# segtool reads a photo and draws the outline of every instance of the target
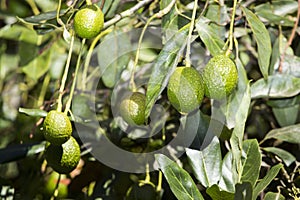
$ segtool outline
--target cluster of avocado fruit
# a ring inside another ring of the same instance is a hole
[[[170,77],[167,87],[167,93],[168,99],[172,106],[181,114],[187,114],[198,108],[201,104],[204,97],[205,96],[212,99],[219,100],[225,99],[236,88],[238,80],[238,74],[236,66],[233,60],[228,56],[224,54],[220,54],[211,58],[201,73],[199,73],[194,67],[177,67]],[[123,99],[120,105],[120,114],[124,120],[130,125],[141,125],[145,123],[145,118],[146,98],[144,94],[137,92],[133,92],[132,94]]]
[[[74,170],[78,164],[80,160],[80,147],[78,143],[74,137],[72,137],[72,125],[69,118],[66,113],[54,110],[51,110],[47,115],[45,119],[43,124],[44,138],[46,139],[45,154],[45,158],[48,165],[52,167],[53,170],[61,174],[67,174]],[[86,39],[90,39],[96,37],[101,31],[103,27],[104,23],[104,16],[102,10],[95,4],[87,5],[77,11],[74,17],[73,27],[75,32],[78,37]]]

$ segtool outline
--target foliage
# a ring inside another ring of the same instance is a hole
[[[299,24],[300,3],[294,0],[244,1],[203,1],[169,0],[153,1],[149,0],[133,1],[108,0],[90,1],[78,0],[72,1],[36,0],[20,1],[14,0],[6,1],[2,0],[0,6],[0,187],[2,198],[43,199],[61,197],[80,199],[122,199],[148,193],[158,199],[247,199],[299,199],[300,189],[299,153],[300,129],[299,101],[300,85],[300,49]],[[234,61],[238,72],[238,85],[231,94],[222,100],[213,100],[205,96],[199,108],[188,114],[180,114],[169,102],[166,89],[170,76],[177,66],[192,66],[201,74],[211,57],[226,53]],[[45,161],[45,143],[43,121],[48,112],[55,109],[66,112],[72,122],[73,136],[80,145],[81,157],[76,169],[66,175],[58,175]],[[76,11],[92,2],[103,10],[105,22],[102,32],[94,38],[84,40],[74,36],[73,21]],[[146,95],[144,110],[146,123],[140,126],[128,126],[119,113],[121,100],[130,92],[139,92]],[[102,141],[117,148],[108,149]]]

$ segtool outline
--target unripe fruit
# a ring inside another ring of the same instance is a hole
[[[227,96],[232,93],[237,84],[238,78],[238,74],[235,63],[228,57],[224,55],[218,55],[214,57],[210,59],[210,60],[204,69],[202,74],[205,85],[205,95],[210,98],[218,100],[222,100],[223,99]]]
[[[80,158],[80,149],[79,145],[75,139],[75,138],[71,137],[68,141],[63,144],[59,146],[47,143],[46,146],[45,153],[45,157],[48,164],[52,169],[61,174],[65,174],[69,173],[75,169],[79,162]]]
[[[204,87],[202,79],[200,75],[197,70],[191,67],[177,67],[173,74],[171,76],[168,83],[167,92],[168,98],[170,102],[175,109],[181,113],[188,113],[198,108],[203,100],[204,92]]]
[[[103,13],[99,7],[97,5],[93,4],[94,5],[89,5],[83,8],[76,13],[74,19],[74,28],[75,32],[79,37],[89,39],[94,37],[98,35],[101,31],[103,27],[104,23],[104,17]]]
[[[56,145],[60,145],[66,142],[70,137],[72,133],[72,126],[70,121],[68,117],[65,113],[52,110],[47,115],[45,119],[43,124],[44,134],[45,139],[51,143],[52,144]]]
[[[120,105],[120,114],[123,119],[130,125],[140,125],[144,124],[145,120],[145,104],[146,98],[144,94],[137,92],[135,92],[123,99]]]

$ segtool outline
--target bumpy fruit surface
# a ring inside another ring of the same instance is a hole
[[[144,94],[137,92],[135,92],[123,99],[120,105],[120,114],[123,119],[130,125],[139,125],[144,124],[145,120],[145,102],[146,98]]]
[[[167,92],[168,98],[173,107],[181,113],[188,113],[198,108],[203,100],[204,92],[204,87],[202,79],[200,75],[197,70],[191,67],[177,67],[173,74],[171,76],[168,83]]]
[[[222,100],[223,99],[233,91],[237,84],[238,78],[238,74],[235,63],[228,57],[224,55],[218,55],[214,57],[210,59],[210,60],[206,66],[203,71],[203,78],[205,85],[205,95],[210,98],[218,100]]]
[[[72,137],[70,137],[70,139],[66,142],[60,146],[54,145],[47,143],[46,146],[45,153],[45,157],[49,166],[53,168],[52,169],[61,174],[65,174],[69,173],[75,169],[79,162],[80,158],[80,149],[79,145],[76,140]]]
[[[104,17],[103,13],[100,8],[96,5],[88,5],[80,10],[75,14],[74,21],[74,28],[75,32],[79,37],[89,39],[94,37],[98,35],[103,27],[104,23]]]
[[[43,124],[44,132],[44,136],[46,140],[55,145],[60,145],[66,142],[70,137],[72,133],[72,126],[70,121],[68,117],[65,113],[52,110],[47,115],[45,119]]]

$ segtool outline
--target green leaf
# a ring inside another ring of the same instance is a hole
[[[268,132],[264,139],[265,140],[272,138],[280,140],[291,143],[299,144],[300,142],[300,124],[295,124],[297,125],[293,125],[281,128],[270,130],[272,131]]]
[[[294,157],[292,154],[285,150],[279,148],[273,147],[266,147],[264,148],[263,149],[263,150],[274,154],[281,158],[286,165],[287,166],[289,167],[292,163],[296,161],[295,155]]]
[[[178,16],[174,6],[173,7],[170,11],[170,12],[162,17],[162,26],[163,40],[163,44],[164,44],[170,39],[171,39],[178,30]],[[160,1],[160,8],[161,10],[168,6],[172,0],[163,0],[165,1]]]
[[[127,34],[120,31],[115,30],[105,37],[105,38],[100,44],[97,49],[97,56],[100,69],[102,75],[102,79],[104,83],[107,87],[112,88],[119,80],[122,72],[127,66],[130,59],[130,55],[132,51],[132,47],[129,38]]]
[[[223,48],[225,44],[223,40],[220,37],[214,30],[211,26],[207,24],[207,20],[203,19],[205,18],[200,18],[195,25],[199,35],[201,39],[207,48],[213,56],[220,54],[222,52],[222,48]]]
[[[250,93],[250,87],[248,82],[244,95],[241,99],[239,104],[237,104],[238,108],[236,112],[235,121],[236,119],[236,125],[234,129],[230,139],[230,143],[232,148],[233,160],[233,171],[237,171],[240,175],[237,177],[233,177],[235,182],[240,182],[240,180],[238,180],[238,177],[241,177],[242,169],[242,165],[241,161],[242,151],[241,146],[242,148],[242,142],[244,134],[245,124],[248,116],[248,112],[250,105],[251,100]]]
[[[22,67],[22,70],[27,76],[36,81],[44,75],[48,70],[50,66],[51,60],[50,60],[52,53],[52,48],[44,52],[40,55],[31,61],[26,65]]]
[[[25,114],[29,116],[36,117],[45,117],[47,116],[47,112],[43,110],[39,109],[31,109],[23,108],[19,108],[19,112]]]
[[[221,105],[221,109],[224,114],[226,118],[226,122],[227,126],[229,129],[234,128],[234,127],[236,123],[236,114],[239,107],[236,105],[239,105],[240,101],[241,100],[247,87],[247,85],[249,81],[247,77],[247,74],[240,60],[241,59],[236,59],[236,64],[238,71],[238,84],[236,90],[227,98],[227,102]]]
[[[166,86],[169,77],[174,70],[178,63],[178,60],[180,56],[180,51],[186,44],[186,40],[189,28],[189,26],[185,26],[176,33],[165,45],[158,56],[157,60],[153,67],[152,72],[148,84],[146,95],[146,108],[145,115],[147,119],[153,106],[156,100]]]
[[[266,188],[277,175],[280,170],[283,166],[282,164],[278,164],[274,166],[268,171],[268,172],[264,178],[256,185],[253,191],[253,196],[252,200],[255,200],[259,194],[261,192]]]
[[[40,22],[46,21],[54,19],[56,19],[56,13],[58,12],[54,11],[50,11],[52,12],[45,12],[38,15],[31,16],[29,17],[23,18],[24,21],[28,23],[36,24]],[[64,15],[67,11],[67,9],[61,9],[60,12],[60,16]]]
[[[241,7],[243,11],[246,16],[247,21],[254,35],[255,40],[256,40],[258,51],[258,62],[260,69],[261,73],[266,80],[268,78],[270,59],[272,50],[271,45],[271,41],[268,30],[266,28],[263,23],[259,20],[257,16],[245,7]]]
[[[235,177],[237,176],[237,172],[232,170],[233,168],[232,156],[232,152],[230,150],[225,156],[222,163],[222,173],[219,184],[220,189],[221,189],[228,192],[233,193],[235,192],[235,184],[237,183],[234,178]]]
[[[295,124],[295,123],[297,120],[299,108],[299,105],[295,105],[295,106],[283,108],[272,108],[272,110],[277,121],[281,127],[287,126]]]
[[[38,35],[37,34],[35,31],[30,29],[23,26],[17,25],[6,25],[6,26],[0,29],[0,38],[2,38],[10,40],[21,41],[32,44],[36,44],[37,42]]]
[[[234,200],[234,193],[232,193],[225,191],[220,190],[220,189],[218,185],[214,185],[212,186],[208,188],[207,187],[206,193],[214,200]]]
[[[159,167],[162,171],[167,181],[168,182],[173,193],[179,200],[204,200],[203,196],[202,196],[197,187],[190,176],[188,172],[183,169],[174,162],[167,157],[162,154],[157,154],[156,153],[155,158],[159,165]]]
[[[285,197],[279,193],[277,193],[269,192],[265,195],[264,200],[285,200]]]
[[[251,85],[251,97],[252,99],[261,98],[283,98],[295,96],[300,93],[300,79],[290,75],[281,74],[277,74],[275,75],[269,76],[268,80],[261,79],[257,80],[254,84]]]
[[[206,187],[209,187],[213,185],[218,183],[221,175],[221,167],[222,161],[221,150],[219,141],[217,137],[214,137],[210,144],[202,151],[195,150],[191,149],[186,149],[186,153],[188,157],[188,160],[193,170],[195,176],[202,185]]]
[[[293,27],[294,23],[289,17],[281,16],[277,15],[272,12],[272,10],[262,10],[258,12],[255,13],[259,16],[263,18],[268,20],[268,22],[274,24],[284,26]]]
[[[234,196],[234,200],[252,200],[252,191],[253,191],[251,183],[247,182],[244,182],[236,184],[236,188],[235,189],[236,191]]]
[[[259,149],[259,145],[256,139],[250,139],[252,140],[247,140],[243,141],[243,147],[242,160],[243,170],[241,180],[243,182],[249,182],[254,187],[259,175],[261,163],[261,154]]]
[[[272,99],[268,100],[267,105],[272,107],[273,108],[281,108],[292,107],[299,104],[300,102],[300,95],[297,96],[289,98],[277,99]]]
[[[226,27],[224,26],[220,26],[220,24],[224,24],[228,23],[229,18],[227,10],[228,9],[226,5],[224,3],[223,5],[219,4],[209,4],[209,5],[205,14],[205,17],[211,21],[211,22],[209,25],[218,37],[219,37],[224,41],[226,38]]]

